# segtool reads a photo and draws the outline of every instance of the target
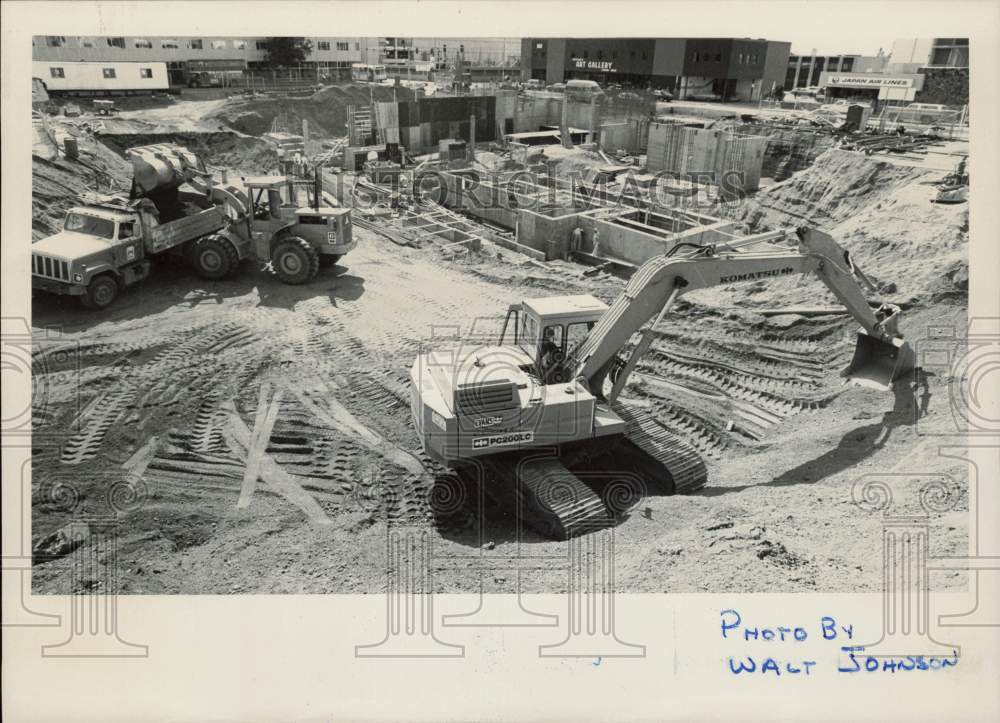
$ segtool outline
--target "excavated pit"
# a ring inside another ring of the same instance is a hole
[[[434,530],[437,555],[464,554],[486,542],[514,551],[511,521],[493,512],[480,520],[474,498],[423,456],[410,421],[408,371],[418,351],[446,325],[452,334],[497,326],[509,304],[535,296],[589,292],[608,302],[622,290],[621,279],[566,262],[539,263],[495,246],[447,259],[432,247],[412,250],[356,226],[359,248],[301,288],[286,286],[247,264],[234,279],[211,283],[171,268],[124,294],[119,305],[97,318],[58,300],[36,299],[33,326],[62,328],[58,342],[37,345],[35,433],[61,435],[63,444],[34,455],[33,535],[41,541],[77,513],[59,503],[58,484],[72,485],[83,510],[97,509],[107,479],[80,470],[138,470],[145,486],[138,508],[121,516],[120,591],[129,593],[376,592],[383,588],[386,526],[411,525]],[[945,405],[921,422],[930,434],[948,424],[946,380],[931,377],[919,391],[905,384],[886,396],[844,385],[839,372],[849,358],[855,324],[846,316],[763,316],[762,310],[794,304],[833,305],[834,299],[815,278],[712,288],[686,296],[658,328],[651,351],[625,392],[701,451],[709,467],[709,484],[699,495],[649,498],[616,529],[619,591],[851,591],[880,589],[880,526],[850,504],[850,485],[861,475],[891,468],[907,456],[913,469],[941,470],[964,481],[964,468],[946,464],[920,443],[915,422],[920,407]],[[965,325],[968,258],[968,207],[931,204],[933,173],[838,150],[826,150],[785,180],[717,211],[750,232],[812,223],[829,229],[878,285],[881,298],[905,306],[903,332],[917,340],[930,325]],[[119,154],[128,147],[166,141],[184,145],[215,166],[263,173],[274,153],[257,135],[298,114],[322,135],[341,135],[348,101],[358,102],[358,90],[337,90],[294,101],[227,101],[211,112],[210,121],[236,130],[172,130],[163,123],[84,135],[80,162],[50,153],[40,144],[34,155],[33,218],[36,237],[49,233],[78,194],[100,184],[127,188],[129,169]],[[245,509],[236,510],[247,455],[238,435],[254,427],[262,400],[278,412],[264,452],[273,462]],[[948,531],[934,537],[932,555],[960,554],[968,544],[962,503],[934,522]],[[67,592],[72,578],[69,556],[38,564],[32,580],[36,592]],[[559,591],[565,572],[545,569],[525,576],[524,591]],[[448,569],[436,579],[445,592],[478,590],[479,578]],[[558,543],[535,541],[538,552],[558,554]],[[495,579],[488,592],[513,592],[510,582]]]

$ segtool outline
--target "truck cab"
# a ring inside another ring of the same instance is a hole
[[[528,299],[510,306],[500,338],[500,345],[514,345],[530,358],[532,371],[543,384],[559,384],[569,381],[574,363],[573,354],[586,337],[609,307],[591,294]]]
[[[32,274],[33,288],[56,293],[80,296],[85,295],[92,279],[100,274],[109,273],[117,276],[120,268],[129,267],[143,259],[144,253],[140,221],[138,213],[112,207],[87,206],[73,208],[68,211],[60,232],[34,243],[32,249]],[[132,275],[142,273],[141,268],[131,271]],[[123,279],[124,284],[130,283],[131,279]]]

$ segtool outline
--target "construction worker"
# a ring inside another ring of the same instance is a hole
[[[561,360],[561,349],[555,342],[554,328],[550,326],[544,329],[543,336],[540,346],[540,373],[543,379],[547,380],[553,370],[557,368]]]
[[[582,246],[583,234],[582,229],[578,226],[572,231],[570,243],[570,252],[579,252]]]

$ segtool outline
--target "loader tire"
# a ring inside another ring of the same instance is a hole
[[[280,241],[275,247],[271,256],[272,268],[275,274],[285,283],[293,285],[300,285],[308,282],[316,277],[319,267],[319,253],[303,239],[299,237],[290,236]]]
[[[238,265],[239,261],[237,251],[228,240],[219,236],[206,236],[194,242],[189,252],[191,262],[199,276],[204,279],[217,280],[223,279],[231,275]]]
[[[81,303],[87,310],[103,310],[110,306],[117,297],[119,290],[117,281],[111,275],[103,274],[92,279],[85,292],[80,298]]]
[[[340,254],[319,254],[319,266],[322,268],[329,268],[336,265],[343,256]]]

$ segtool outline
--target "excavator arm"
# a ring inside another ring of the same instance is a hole
[[[666,255],[653,258],[641,266],[574,354],[575,377],[585,383],[592,393],[601,396],[604,382],[610,373],[613,385],[608,401],[613,401],[624,387],[629,375],[652,343],[653,329],[681,294],[694,290],[738,282],[766,280],[797,274],[815,272],[862,327],[854,358],[845,373],[860,382],[884,388],[914,367],[914,352],[898,333],[898,307],[885,304],[872,311],[858,281],[871,289],[871,283],[854,266],[848,253],[827,234],[817,229],[802,228],[796,231],[799,245],[795,249],[762,242],[775,238],[775,233],[761,235],[760,250],[744,250],[754,242],[753,238],[729,245],[699,246],[684,255]],[[643,334],[626,362],[619,355],[636,332]]]

